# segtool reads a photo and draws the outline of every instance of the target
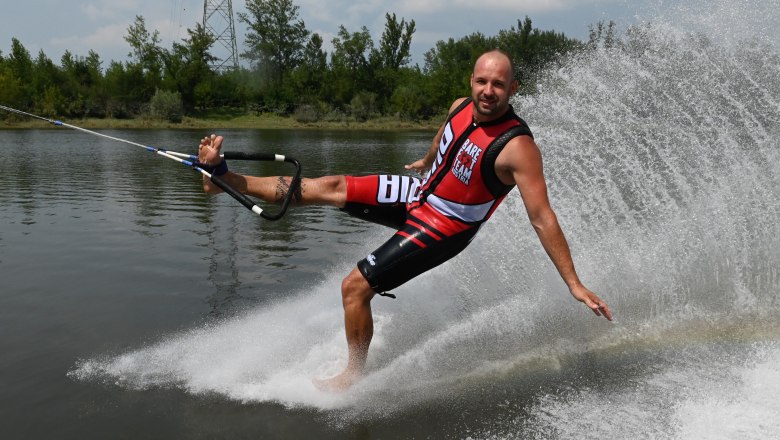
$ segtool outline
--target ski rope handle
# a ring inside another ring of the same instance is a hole
[[[301,179],[301,165],[296,159],[282,155],[266,153],[225,152],[222,156],[226,160],[243,160],[264,161],[287,162],[295,166],[295,172],[290,183],[288,192],[284,199],[278,212],[274,214],[266,214],[255,202],[245,195],[236,190],[228,184],[219,176],[215,173],[210,173],[210,181],[214,183],[244,206],[264,219],[274,221],[280,219],[286,212],[291,202],[294,195],[300,187]],[[198,169],[197,165],[193,165]]]

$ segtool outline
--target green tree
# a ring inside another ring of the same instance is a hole
[[[495,39],[478,32],[456,40],[451,38],[446,41],[438,41],[435,47],[424,54],[425,64],[424,71],[429,80],[428,92],[434,105],[446,112],[450,105],[456,98],[470,95],[470,77],[474,63],[479,55],[495,47]]]
[[[23,107],[23,97],[24,97],[21,80],[15,77],[11,69],[6,66],[4,62],[0,62],[0,103],[13,107]],[[0,118],[7,118],[11,116],[9,113],[3,112],[1,113]]]
[[[414,19],[407,23],[404,18],[399,22],[394,14],[386,13],[386,21],[385,28],[379,43],[379,47],[373,50],[370,57],[374,78],[373,90],[379,98],[378,105],[383,112],[387,108],[387,104],[398,83],[399,75],[399,70],[409,62],[412,36],[415,31],[415,24]]]
[[[242,55],[251,61],[257,72],[263,76],[268,105],[286,112],[291,110],[292,96],[285,94],[282,85],[296,67],[302,62],[304,49],[309,33],[298,14],[299,7],[293,4],[292,0],[248,0],[245,5],[249,13],[238,13],[239,21],[249,26],[245,44],[249,49]]]
[[[97,52],[90,50],[84,61],[86,65],[86,69],[89,80],[90,88],[88,96],[89,98],[89,104],[88,106],[90,115],[105,117],[106,113],[106,103],[108,98],[102,66],[102,61]]]
[[[520,83],[520,93],[530,93],[534,91],[537,80],[542,71],[570,51],[582,45],[578,40],[567,38],[564,34],[553,31],[543,31],[532,27],[532,20],[526,16],[523,22],[518,20],[516,29],[513,25],[509,30],[501,30],[496,38],[496,46],[508,52],[515,64],[515,74]]]
[[[226,71],[219,74],[213,78],[212,87],[209,91],[212,101],[216,104],[221,106],[246,108],[250,100],[252,86],[250,85],[252,76],[251,72],[243,68]]]
[[[106,104],[106,114],[111,117],[120,118],[127,118],[139,113],[143,103],[148,102],[141,94],[144,92],[143,88],[139,88],[139,84],[143,84],[143,73],[138,64],[128,63],[124,63],[112,61],[106,70],[105,75],[105,85],[108,98]]]
[[[409,63],[410,58],[410,48],[413,35],[415,31],[415,21],[413,20],[407,23],[404,18],[399,22],[394,14],[386,13],[386,22],[384,31],[380,40],[379,46],[372,55],[377,61],[380,67],[395,70]]]
[[[156,108],[181,101],[187,111],[218,106],[246,107],[251,101],[258,107],[288,113],[296,107],[307,107],[299,115],[304,119],[317,118],[331,110],[350,111],[355,119],[390,112],[405,118],[429,117],[442,112],[455,98],[469,94],[469,79],[476,56],[495,47],[506,50],[514,60],[522,93],[532,93],[539,75],[569,51],[623,44],[615,34],[613,22],[592,25],[588,43],[583,43],[559,33],[534,29],[529,17],[491,37],[478,32],[458,39],[439,41],[425,55],[424,67],[409,67],[411,41],[416,24],[387,12],[384,31],[376,47],[366,26],[353,33],[341,25],[332,41],[334,49],[330,54],[324,52],[322,36],[306,29],[292,0],[248,0],[246,14],[239,14],[239,19],[250,26],[245,57],[253,62],[253,70],[242,69],[221,73],[211,71],[213,38],[199,25],[188,31],[188,37],[167,50],[160,47],[159,33],[148,30],[142,16],[136,16],[125,37],[131,49],[128,62],[111,62],[104,73],[99,55],[91,50],[86,58],[65,52],[58,67],[41,50],[34,60],[20,41],[14,38],[8,55],[0,51],[0,102],[49,115],[130,117],[138,114],[157,92]],[[341,119],[338,112],[331,112],[328,118]]]
[[[151,33],[147,30],[144,18],[136,15],[134,23],[128,29],[128,33],[124,38],[130,45],[132,50],[128,55],[133,60],[127,63],[127,71],[134,76],[140,76],[141,81],[135,85],[137,90],[132,94],[143,102],[148,102],[162,84],[163,50],[160,46],[160,39],[158,30]]]
[[[21,95],[18,104],[22,107],[27,108],[31,108],[35,98],[33,90],[29,82],[33,72],[33,62],[29,52],[18,39],[12,38],[11,52],[5,62],[11,77],[19,81]]]
[[[343,106],[350,102],[358,92],[371,90],[372,72],[370,68],[369,58],[373,48],[373,41],[367,28],[363,26],[360,31],[351,33],[341,24],[337,37],[333,38],[332,42],[334,49],[331,55],[332,80],[331,84],[334,90],[334,98],[336,103]]]
[[[327,58],[327,54],[322,48],[323,40],[319,34],[313,33],[305,46],[301,63],[295,70],[293,74],[293,81],[290,82],[297,92],[297,100],[296,105],[314,103],[325,98],[327,91],[326,84],[325,86],[328,71]]]
[[[7,63],[16,77],[22,79],[27,78],[31,75],[33,68],[33,62],[29,52],[19,40],[15,38],[12,38],[12,44],[11,51],[8,58]]]
[[[45,54],[41,49],[33,64],[33,66],[27,79],[28,91],[34,99],[35,104],[32,109],[44,115],[53,117],[63,115],[66,101],[59,90],[62,83],[62,78],[61,69],[57,67]]]
[[[104,116],[106,100],[100,58],[96,52],[90,50],[88,58],[75,56],[69,51],[65,51],[61,59],[61,81],[58,81],[60,94],[66,101],[63,109],[67,115],[80,117],[89,116]],[[57,96],[49,94],[50,99]]]
[[[393,91],[388,104],[388,112],[394,115],[405,119],[416,120],[422,118],[427,118],[433,116],[435,111],[441,110],[440,108],[434,110],[431,98],[428,92],[428,79],[422,72],[418,66],[410,68],[403,68],[398,71],[398,84]]]
[[[168,88],[178,92],[186,112],[192,111],[195,107],[206,107],[212,104],[210,90],[213,86],[213,81],[215,74],[209,65],[217,58],[211,54],[210,50],[214,43],[215,39],[201,24],[197,24],[194,30],[187,29],[189,37],[183,40],[184,44],[174,43],[171,52],[166,51],[163,56],[167,80],[171,83]]]

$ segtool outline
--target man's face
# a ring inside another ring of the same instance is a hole
[[[471,77],[472,98],[474,102],[475,119],[482,122],[493,120],[503,115],[509,107],[509,99],[517,91],[517,82],[513,80],[509,60],[503,55],[496,53],[489,53],[478,59]]]

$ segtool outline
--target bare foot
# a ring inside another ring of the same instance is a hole
[[[345,371],[334,377],[326,379],[313,379],[312,381],[316,388],[322,391],[333,392],[343,392],[350,388],[352,385],[360,379],[361,374],[346,370]]]

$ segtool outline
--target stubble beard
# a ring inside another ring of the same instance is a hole
[[[488,118],[497,117],[501,115],[508,109],[509,105],[509,101],[507,98],[506,102],[502,102],[499,98],[489,102],[494,106],[490,108],[485,109],[480,106],[480,94],[476,94],[472,95],[472,99],[475,111],[481,116],[488,117]]]
[[[476,99],[472,98],[475,110],[479,115],[489,117],[497,116],[501,114],[506,110],[507,106],[501,102],[497,100],[492,102],[493,106],[492,108],[488,108],[486,109],[480,106],[480,101],[477,96]]]

